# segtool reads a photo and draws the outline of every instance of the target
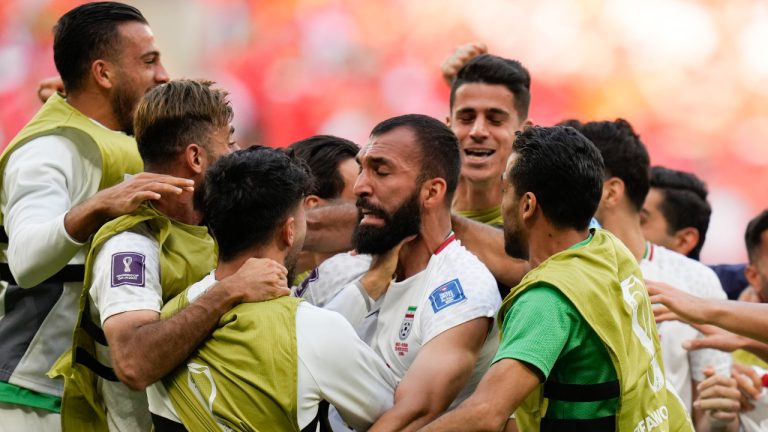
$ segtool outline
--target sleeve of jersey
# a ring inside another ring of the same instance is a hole
[[[311,313],[314,324],[311,329],[318,334],[309,338],[311,344],[310,355],[301,358],[318,386],[323,398],[336,408],[345,422],[357,430],[366,430],[387,410],[392,407],[397,379],[381,358],[357,336],[350,324],[342,317],[335,313],[327,311],[306,311]]]
[[[5,229],[10,239],[8,247],[8,262],[12,272],[20,286],[27,287],[35,286],[62,269],[83,245],[69,236],[64,227],[64,217],[73,204],[71,199],[87,187],[86,178],[82,173],[88,173],[77,153],[75,145],[65,138],[51,136],[36,139],[18,150],[10,158],[3,174],[4,218]]]
[[[108,240],[97,253],[92,269],[93,275],[90,294],[96,308],[98,309],[102,325],[107,318],[120,313],[141,310],[149,310],[159,312],[162,305],[162,290],[160,282],[158,247],[155,240],[134,232],[124,232]]]
[[[546,380],[565,346],[571,332],[580,316],[571,302],[555,289],[543,286],[530,288],[520,296],[504,318],[502,334],[499,348],[493,362],[505,359],[515,359],[529,364],[537,368]]]
[[[427,289],[428,296],[421,304],[422,311],[418,323],[424,344],[441,333],[454,327],[477,318],[493,318],[497,314],[501,301],[497,285],[490,273],[466,273],[454,278],[442,278],[440,282]]]

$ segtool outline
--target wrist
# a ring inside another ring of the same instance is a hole
[[[219,315],[222,315],[237,305],[243,302],[245,298],[245,293],[238,289],[236,285],[230,283],[228,279],[225,279],[217,282],[207,293],[213,307],[218,311]]]

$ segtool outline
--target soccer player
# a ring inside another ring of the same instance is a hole
[[[262,300],[288,292],[285,266],[272,260],[252,260],[171,319],[160,321],[160,309],[165,302],[204,276],[216,265],[215,243],[205,227],[198,226],[203,217],[193,203],[193,194],[188,191],[178,195],[164,197],[153,204],[143,204],[135,211],[107,223],[93,237],[91,251],[86,260],[85,288],[72,356],[64,356],[56,369],[66,380],[62,418],[64,429],[76,431],[92,428],[99,430],[148,430],[151,425],[145,388],[178,366],[213,329],[222,314],[240,302]],[[141,101],[135,117],[136,141],[147,171],[193,178],[196,187],[200,187],[206,168],[221,156],[238,148],[232,137],[232,110],[225,91],[212,88],[212,82],[178,79],[154,88]]]
[[[303,296],[313,303],[341,312],[402,380],[396,391],[394,407],[382,416],[370,430],[414,430],[469,395],[487,368],[497,344],[492,320],[500,301],[495,281],[485,266],[456,240],[451,228],[450,203],[457,184],[460,170],[459,146],[456,137],[443,123],[424,115],[406,115],[385,120],[374,128],[369,141],[358,154],[361,172],[355,185],[360,219],[353,238],[358,255],[340,254],[324,262],[302,292]]]
[[[659,166],[651,167],[650,188],[643,204],[640,214],[643,232],[647,240],[698,261],[705,240],[711,213],[711,208],[707,198],[708,193],[706,185],[692,173],[674,170]]]
[[[48,377],[46,373],[53,363],[70,345],[83,278],[83,266],[89,238],[107,220],[132,211],[144,200],[156,200],[162,195],[178,195],[193,184],[191,180],[157,174],[143,173],[123,182],[124,175],[142,171],[142,163],[132,137],[132,116],[141,95],[169,79],[146,19],[133,7],[119,3],[99,2],[78,6],[62,16],[55,25],[53,46],[54,60],[67,92],[67,99],[55,94],[8,145],[0,158],[0,223],[3,227],[2,250],[0,302],[5,307],[0,332],[0,429],[19,430],[58,430],[63,382]]]
[[[151,411],[164,422],[182,422],[188,430],[218,430],[217,424],[240,430],[314,430],[319,422],[324,422],[323,401],[332,403],[347,422],[358,430],[366,430],[391,404],[396,381],[394,375],[379,357],[357,336],[349,323],[337,313],[317,308],[294,297],[284,297],[271,301],[237,306],[223,316],[217,329],[175,372],[163,380],[169,396],[158,404],[152,401]],[[244,261],[254,258],[268,258],[285,264],[290,276],[294,269],[306,230],[303,201],[310,188],[310,177],[301,166],[280,151],[263,147],[253,147],[224,157],[208,171],[201,202],[206,222],[219,245],[220,258],[217,268],[164,307],[163,316],[170,316],[216,285],[216,281],[235,272]]]
[[[305,199],[305,206],[309,209],[319,209],[326,206],[344,204],[354,206],[355,198],[353,187],[359,171],[359,166],[355,160],[359,147],[354,143],[343,138],[326,135],[318,135],[292,143],[286,150],[289,156],[298,158],[306,163],[314,179],[312,189]],[[300,284],[310,273],[314,269],[326,259],[340,252],[344,252],[349,248],[340,250],[328,252],[313,252],[307,251],[302,253],[297,264],[297,278],[291,282],[293,286]]]
[[[518,426],[524,431],[600,431],[693,430],[682,405],[665,384],[655,326],[646,320],[651,310],[638,265],[633,256],[619,240],[604,230],[587,230],[602,193],[603,164],[599,151],[577,131],[567,127],[534,128],[524,131],[516,140],[505,173],[503,206],[506,253],[530,261],[533,268],[504,301],[498,317],[503,321],[502,340],[492,366],[470,398],[423,430],[428,431],[499,431],[514,410]]]
[[[602,197],[595,216],[602,225],[624,243],[638,261],[644,278],[653,281],[662,281],[701,297],[726,299],[717,277],[711,269],[697,261],[646,240],[640,224],[640,212],[650,186],[650,165],[648,153],[643,143],[626,120],[618,119],[614,121],[589,122],[567,121],[568,125],[574,126],[600,150],[605,163]],[[731,360],[728,354],[715,350],[705,350],[689,352],[682,348],[682,343],[701,334],[697,329],[679,322],[668,322],[659,324],[658,331],[661,341],[666,377],[693,416],[696,427],[700,430],[720,429],[723,425],[708,412],[697,409],[691,404],[697,397],[697,385],[705,379],[704,369],[709,366],[726,373],[730,370]],[[727,428],[739,428],[737,422]]]
[[[531,123],[527,118],[530,101],[530,74],[518,61],[487,54],[482,54],[468,61],[458,72],[451,85],[450,102],[450,114],[445,121],[459,139],[462,162],[461,174],[452,205],[453,211],[460,215],[485,223],[501,227],[503,221],[500,213],[501,197],[501,178],[515,138],[515,134]]]

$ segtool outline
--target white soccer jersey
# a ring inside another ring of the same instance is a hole
[[[430,259],[425,270],[401,282],[392,282],[385,295],[374,305],[359,284],[359,279],[370,267],[370,257],[339,254],[325,261],[295,290],[296,294],[320,306],[335,310],[346,316],[364,338],[394,371],[401,380],[417,356],[421,347],[446,330],[479,317],[495,318],[501,301],[496,282],[488,269],[477,258],[451,237]],[[469,382],[453,402],[452,408],[471,394],[488,368],[498,347],[497,326],[492,325]]]
[[[153,237],[146,224],[142,223],[107,240],[95,253],[91,287],[89,292],[91,313],[100,328],[111,315],[140,310],[151,310],[159,313],[163,303],[160,279],[159,249],[157,240]],[[134,430],[146,430],[151,424],[145,392],[131,390],[121,382],[111,382],[98,378],[106,409],[108,425],[111,431]],[[96,343],[96,354],[99,361],[107,366],[112,364],[108,347]]]
[[[692,391],[691,380],[704,381],[703,370],[710,365],[720,374],[730,375],[731,356],[727,353],[712,349],[686,351],[682,346],[682,342],[703,336],[700,332],[689,325],[676,321],[662,322],[657,327],[660,340],[666,376],[685,404],[686,408],[690,411],[692,406]],[[679,253],[667,249],[661,246],[646,242],[647,252],[640,265],[644,278],[649,280],[663,282],[696,296],[705,298],[726,299],[726,296],[715,273],[708,267]]]

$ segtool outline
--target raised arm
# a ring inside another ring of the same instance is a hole
[[[190,180],[166,176],[160,178],[144,174],[130,183],[133,191],[140,189],[153,194],[136,202],[130,210],[113,208],[115,201],[125,202],[130,199],[125,184],[117,185],[110,194],[107,189],[90,198],[96,191],[99,178],[93,178],[93,170],[82,156],[78,146],[68,139],[57,136],[45,136],[28,143],[11,155],[3,175],[4,224],[9,240],[7,256],[10,268],[19,286],[26,288],[36,286],[62,269],[83,246],[85,241],[108,219],[133,209],[145,199],[156,199],[160,193],[181,193],[183,187],[192,186]],[[151,178],[155,180],[147,184],[137,182],[145,182]],[[82,201],[81,205],[72,205]]]
[[[352,250],[352,236],[354,228],[358,221],[358,210],[354,204],[334,204],[306,210],[307,232],[303,250],[307,251],[329,253],[337,253]]]
[[[160,320],[160,313],[149,310],[138,310],[116,314],[106,319],[103,327],[109,346],[115,373],[124,384],[134,390],[142,390],[157,381],[181,363],[214,329],[223,314],[239,303],[266,300],[289,294],[287,286],[285,267],[272,260],[250,258],[235,274],[223,279],[185,308],[168,320]]]
[[[425,425],[446,410],[466,384],[472,372],[492,321],[488,318],[476,318],[445,331],[431,340],[423,346],[397,389],[393,408],[386,412],[371,428],[370,432],[393,431],[413,431]]]
[[[696,324],[711,324],[735,333],[752,338],[764,343],[768,343],[768,304],[758,304],[735,301],[707,299],[694,296],[661,282],[646,281],[651,302],[662,304],[671,312],[684,321]]]

